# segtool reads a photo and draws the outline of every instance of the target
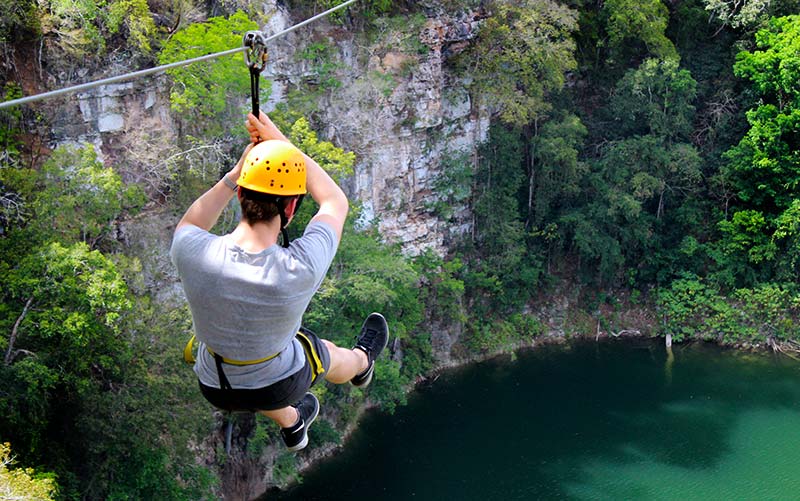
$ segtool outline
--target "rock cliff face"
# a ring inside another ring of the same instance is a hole
[[[335,49],[334,58],[339,69],[336,74],[342,85],[324,95],[316,114],[322,127],[321,134],[339,146],[356,152],[355,177],[347,188],[364,205],[363,220],[377,220],[380,231],[387,241],[401,243],[405,253],[415,255],[429,248],[442,255],[451,237],[469,230],[468,215],[460,210],[460,224],[444,223],[428,209],[437,196],[431,185],[445,156],[458,152],[473,153],[476,145],[485,138],[489,120],[474,109],[464,85],[448,67],[448,58],[463,49],[476,32],[481,14],[474,12],[463,12],[455,15],[445,14],[418,20],[410,32],[384,32],[374,44],[365,44],[362,36],[322,22],[314,27],[313,38],[327,40]],[[293,33],[277,40],[267,72],[273,80],[273,93],[267,108],[283,99],[287,89],[299,87],[305,79],[314,77],[313,67],[306,63],[298,63],[296,53],[309,38],[308,33]],[[273,17],[265,30],[274,33],[298,22],[272,4]]]
[[[313,40],[324,40],[333,50],[330,56],[336,68],[334,77],[342,84],[323,93],[315,113],[315,124],[326,139],[357,154],[355,173],[345,189],[364,204],[363,220],[377,222],[381,233],[388,242],[400,242],[406,254],[415,255],[429,248],[444,255],[449,239],[470,229],[468,216],[464,209],[456,208],[456,223],[441,221],[429,208],[437,196],[431,185],[445,156],[460,152],[473,153],[476,145],[485,138],[489,120],[473,107],[463,82],[448,68],[449,58],[462,50],[475,35],[481,13],[468,11],[451,14],[439,12],[428,17],[418,16],[410,29],[385,29],[372,44],[367,42],[363,33],[354,33],[324,19],[273,41],[270,46],[270,61],[266,74],[273,82],[272,98],[262,106],[268,111],[285,98],[288,89],[300,89],[316,76],[312,63],[297,56]],[[174,116],[170,110],[167,78],[159,76],[99,87],[68,97],[52,120],[52,145],[70,142],[90,142],[107,163],[124,165],[121,174],[129,180],[158,185],[157,162],[170,153],[176,137]],[[300,21],[273,0],[262,5],[270,19],[263,31],[274,34]]]

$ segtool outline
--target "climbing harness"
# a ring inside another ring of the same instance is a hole
[[[206,349],[214,358],[220,382],[221,389],[232,389],[222,368],[222,364],[241,366],[253,365],[265,362],[276,358],[280,353],[276,353],[264,358],[249,360],[235,360],[224,357],[214,351],[206,345]],[[310,364],[312,372],[312,381],[325,372],[324,366],[312,342],[308,336],[309,330],[301,326],[295,337],[300,343]],[[196,339],[194,334],[187,343],[184,349],[184,361],[189,364],[195,363],[194,347]]]
[[[268,361],[278,356],[278,353],[263,358],[251,360],[242,361],[230,359],[221,356],[214,352],[210,347],[206,346],[207,351],[214,357],[219,357],[222,362],[231,365],[242,366],[253,365]],[[184,361],[189,364],[195,363],[196,359],[194,352],[194,345],[197,337],[193,335],[184,348]]]
[[[321,375],[325,372],[324,366],[317,352],[314,347],[312,342],[306,334],[308,330],[302,326],[296,337],[300,342],[304,350],[312,370],[312,383]]]
[[[295,337],[300,342],[311,369],[312,384],[326,372],[322,361],[311,340],[308,336],[309,330],[301,326]],[[223,369],[223,364],[242,366],[247,365],[252,365],[268,361],[278,356],[279,353],[260,359],[245,361],[234,360],[223,357],[206,346],[206,350],[213,355],[221,389],[231,391],[232,387]],[[230,453],[232,442],[233,428],[236,414],[246,414],[250,412],[240,409],[221,409],[224,415],[225,441],[225,447],[226,453]],[[196,358],[193,352],[196,339],[194,334],[184,348],[184,360],[190,364],[194,363]]]
[[[247,49],[245,47],[239,47],[233,49],[176,62],[156,67],[98,80],[65,88],[7,101],[0,103],[1,109],[50,98],[69,93],[86,90],[96,87],[129,80],[163,72],[169,69],[175,68],[228,55],[235,54]],[[328,15],[353,3],[358,0],[347,0],[347,1],[268,37],[263,37],[263,43],[266,43]]]

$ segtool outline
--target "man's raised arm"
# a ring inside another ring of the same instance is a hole
[[[341,189],[329,175],[319,164],[303,152],[306,161],[307,175],[306,183],[308,191],[319,206],[319,210],[311,221],[323,221],[333,227],[339,239],[341,238],[343,227],[349,208],[349,203],[347,197]],[[280,140],[289,142],[288,138],[277,128],[267,115],[262,112],[260,116],[260,120],[256,120],[252,113],[248,114],[248,120],[247,127],[253,142],[261,140]]]

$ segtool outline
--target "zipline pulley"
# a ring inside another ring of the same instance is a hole
[[[251,90],[252,112],[255,117],[259,117],[259,84],[260,74],[265,70],[268,57],[268,53],[266,45],[266,40],[262,32],[258,31],[248,31],[243,37],[244,56],[245,62],[248,67],[250,72]]]

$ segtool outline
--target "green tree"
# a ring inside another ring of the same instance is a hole
[[[612,56],[610,62],[625,65],[627,61],[622,59],[641,54],[661,59],[677,59],[677,53],[674,46],[665,34],[669,18],[668,10],[661,0],[606,0],[603,4],[603,9],[606,19],[606,31],[608,35],[608,45],[609,51]]]
[[[789,208],[782,212],[776,219],[775,224],[776,228],[772,236],[771,242],[775,248],[785,249],[785,253],[782,257],[780,270],[778,279],[791,281],[797,277],[800,270],[800,199],[796,199]]]
[[[191,119],[185,121],[189,131],[209,136],[220,135],[231,128],[225,122],[232,122],[234,116],[237,127],[241,122],[239,118],[249,92],[249,71],[239,57],[230,56],[167,70],[173,82],[170,98],[173,111],[179,114],[191,113]],[[241,46],[242,37],[247,31],[259,29],[257,24],[249,19],[244,12],[238,11],[228,18],[213,17],[202,23],[192,24],[179,31],[165,43],[159,55],[159,63],[165,64],[227,50]]]
[[[283,130],[288,130],[287,136],[291,142],[308,155],[315,159],[337,183],[342,183],[345,178],[353,174],[353,166],[355,162],[355,153],[346,151],[334,145],[328,141],[319,140],[318,136],[311,128],[307,119],[289,113],[285,119],[293,120],[290,126]]]
[[[117,174],[99,164],[92,148],[63,147],[56,150],[40,171],[11,167],[2,169],[2,182],[17,195],[27,209],[25,218],[0,237],[0,376],[6,382],[0,396],[0,440],[11,440],[24,463],[42,465],[58,475],[60,495],[67,499],[83,495],[90,499],[177,499],[206,489],[210,481],[187,456],[176,452],[170,441],[188,442],[180,427],[195,430],[195,426],[173,416],[165,405],[185,405],[181,399],[167,394],[155,368],[164,366],[156,358],[151,336],[158,337],[164,329],[184,334],[162,316],[154,322],[144,300],[131,295],[128,283],[141,276],[141,266],[121,255],[102,254],[98,248],[115,249],[119,246],[109,238],[132,201],[141,202],[141,191],[124,187]]]
[[[568,113],[544,123],[541,127],[536,129],[531,141],[531,159],[529,173],[527,226],[539,228],[553,222],[560,207],[566,207],[578,194],[581,178],[585,175],[587,166],[578,157],[588,130],[576,115]]]
[[[99,26],[102,12],[99,3],[88,0],[50,0],[44,4],[39,12],[42,31],[50,47],[58,49],[68,56],[76,60],[95,54],[101,54],[105,51],[106,43]]]
[[[64,242],[83,241],[94,247],[113,230],[116,220],[124,211],[144,204],[145,200],[142,190],[135,186],[124,186],[118,174],[98,161],[94,147],[88,144],[81,147],[65,146],[56,149],[43,166],[38,176],[37,188],[30,205],[35,215],[32,225],[49,238],[59,238]]]
[[[151,41],[156,33],[155,23],[146,0],[105,0],[101,1],[83,0],[43,0],[38,3],[37,17],[42,34],[49,47],[75,61],[102,56],[106,52],[109,39],[117,34],[122,34],[128,46],[137,52],[147,54],[151,49]]]
[[[597,280],[613,282],[625,278],[620,275],[625,267],[650,278],[663,275],[666,260],[674,260],[675,250],[684,236],[681,228],[690,223],[679,209],[699,191],[702,179],[700,154],[688,141],[694,116],[695,82],[686,70],[681,70],[675,60],[661,61],[650,59],[625,74],[615,88],[609,107],[615,128],[606,135],[618,138],[607,143],[596,160],[590,162],[591,172],[581,181],[583,202],[568,211],[558,220],[564,243],[574,248]]]
[[[750,127],[741,141],[727,152],[723,176],[734,188],[739,198],[728,220],[720,223],[724,236],[723,244],[728,251],[744,257],[733,259],[738,262],[746,260],[753,265],[773,267],[788,278],[798,258],[790,239],[795,217],[796,191],[800,184],[800,89],[797,83],[800,79],[800,16],[788,16],[771,20],[765,28],[756,34],[756,50],[739,52],[734,69],[735,74],[750,81],[754,91],[760,98],[758,105],[747,112],[747,121]],[[769,271],[751,272],[757,275]]]
[[[95,398],[98,402],[109,396],[109,389],[122,382],[132,356],[122,331],[120,317],[131,307],[126,285],[109,259],[81,242],[67,246],[55,242],[35,248],[18,262],[9,262],[2,256],[2,314],[0,344],[5,358],[0,373],[6,383],[0,402],[0,425],[4,439],[11,440],[26,463],[44,465],[55,472],[66,496],[79,490],[78,464],[90,464],[99,469],[98,458],[89,452],[100,444],[86,439],[89,431],[79,425],[81,413],[93,411],[87,402]],[[58,436],[64,428],[72,430],[68,436]]]
[[[673,336],[673,340],[677,342],[703,335],[713,338],[713,333],[710,328],[705,328],[709,319],[714,318],[718,311],[724,309],[724,303],[718,289],[695,276],[691,276],[673,281],[668,288],[659,290],[657,296],[657,306],[662,317],[662,327]]]
[[[35,32],[38,26],[36,3],[34,0],[9,0],[0,4],[0,41],[5,42],[10,42],[24,37],[32,32]]]
[[[481,318],[493,310],[507,312],[523,305],[529,298],[541,275],[543,260],[542,256],[528,251],[522,202],[526,187],[525,158],[525,143],[518,129],[510,129],[498,124],[490,128],[488,141],[479,149],[480,159],[474,176],[475,182],[473,200],[474,224],[474,236],[464,281],[474,302],[470,307],[475,309],[475,318]]]
[[[754,91],[761,97],[761,102],[756,108],[746,112],[750,129],[740,143],[726,154],[730,162],[731,177],[735,180],[742,200],[757,206],[784,209],[790,205],[794,197],[793,193],[800,183],[800,126],[800,59],[800,16],[790,16],[771,20],[767,28],[759,31],[756,36],[757,50],[739,52],[734,69],[735,74],[752,82]]]
[[[472,79],[472,90],[475,97],[490,107],[505,123],[523,126],[546,114],[551,107],[546,98],[548,92],[560,89],[565,81],[565,72],[577,68],[574,56],[575,44],[571,35],[577,28],[577,13],[565,6],[551,0],[540,1],[526,0],[520,3],[493,2],[490,7],[492,16],[484,21],[479,33],[477,41],[461,59],[461,63]]]
[[[706,9],[712,17],[718,19],[723,26],[730,26],[734,28],[738,28],[750,26],[764,20],[768,15],[769,7],[773,0],[703,0]]]
[[[127,34],[127,43],[146,54],[151,52],[151,39],[155,36],[156,28],[147,0],[111,0],[108,5],[108,12],[106,18],[106,26],[111,34],[119,33],[123,27]]]
[[[660,60],[656,59],[647,59],[636,69],[629,70],[615,87],[610,106],[615,125],[614,129],[621,137],[650,134],[668,141],[687,141],[692,130],[695,109],[693,102],[696,96],[696,82],[688,71],[680,68],[677,59]]]
[[[32,468],[9,468],[15,464],[9,443],[1,443],[0,448],[0,499],[24,501],[50,501],[55,499],[54,495],[57,487],[52,477],[35,472]]]

